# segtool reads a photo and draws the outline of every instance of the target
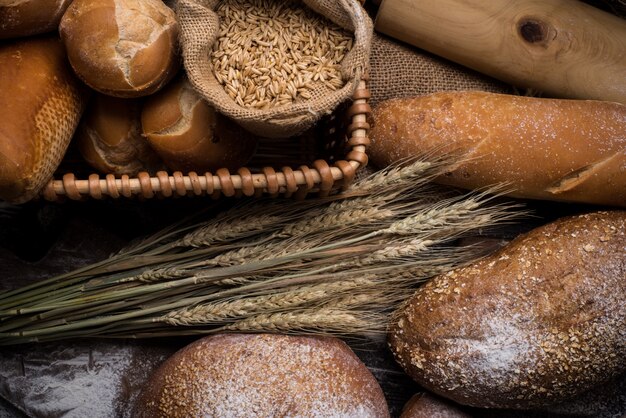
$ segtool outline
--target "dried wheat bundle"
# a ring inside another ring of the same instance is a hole
[[[514,204],[493,203],[493,190],[461,196],[434,187],[430,181],[441,169],[441,164],[418,161],[390,167],[354,184],[347,192],[323,199],[248,201],[207,220],[200,215],[171,226],[123,250],[104,261],[25,287],[0,294],[0,345],[78,337],[147,337],[260,331],[350,336],[379,336],[384,334],[388,315],[426,279],[473,260],[481,255],[478,247],[454,245],[455,240],[484,228],[511,221],[523,213]]]

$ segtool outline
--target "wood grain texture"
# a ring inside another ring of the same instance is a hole
[[[626,22],[618,17],[578,1],[568,0],[494,0],[486,2],[478,0],[443,0],[437,1],[383,0],[376,19],[375,30],[514,85],[533,88],[557,97],[606,100],[626,103]]]

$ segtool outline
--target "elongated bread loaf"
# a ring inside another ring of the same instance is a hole
[[[64,155],[86,104],[89,90],[76,79],[67,61],[64,48],[59,39],[55,37],[44,37],[8,42],[0,46],[0,107],[2,114],[0,125],[0,198],[15,203],[23,203],[34,197],[52,176]]]
[[[438,182],[462,188],[475,189],[498,183],[508,183],[513,190],[512,196],[527,198],[579,202],[607,205],[626,206],[626,105],[610,102],[536,98],[480,92],[445,92],[416,98],[388,100],[378,105],[373,111],[370,155],[375,165],[385,166],[394,161],[420,155],[443,156],[453,155],[458,158],[447,174],[438,178]]]

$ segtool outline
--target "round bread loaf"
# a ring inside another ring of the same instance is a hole
[[[76,78],[69,67],[61,41],[55,37],[38,37],[6,42],[0,46],[0,108],[3,112],[0,124],[0,198],[15,203],[22,203],[34,198],[50,179],[64,156],[81,116],[90,93]]]
[[[186,172],[193,171],[200,173],[225,168],[235,170],[246,165],[256,151],[258,139],[247,131],[226,117],[220,114],[196,93],[186,79],[182,78],[169,85],[159,93],[147,99],[142,112],[142,125],[144,134],[152,146],[171,170]]]
[[[470,418],[472,415],[467,414],[451,403],[437,396],[425,392],[414,395],[403,408],[400,418]]]
[[[343,341],[332,338],[304,337],[264,334],[226,334],[204,338],[189,345],[173,355],[150,377],[134,408],[134,417],[222,417],[226,418],[245,417],[352,417],[356,418],[389,417],[386,401],[380,386],[366,367]]]
[[[389,331],[390,346],[396,358],[409,375],[429,390],[462,404],[480,407],[527,408],[541,407],[562,402],[626,371],[626,211],[592,213],[560,219],[517,238],[496,253],[471,265],[437,277],[423,286],[396,312]]]
[[[71,65],[80,78],[92,88],[105,94],[121,97],[137,97],[151,94],[158,90],[174,76],[180,66],[177,50],[178,27],[174,12],[159,0],[74,0],[62,18],[59,30],[66,47]]]
[[[118,175],[127,174],[131,176],[135,175],[140,171],[154,172],[163,167],[159,157],[150,147],[146,139],[142,136],[140,116],[141,112],[141,102],[137,99],[123,99],[97,94],[92,99],[88,106],[76,133],[75,138],[80,153],[90,165],[100,172],[107,174],[111,173]]]
[[[0,1],[0,39],[15,38],[56,31],[63,14],[71,2],[71,0],[24,0],[20,1]]]

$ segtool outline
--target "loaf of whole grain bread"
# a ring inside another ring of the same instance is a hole
[[[381,103],[373,110],[371,135],[372,142],[369,153],[376,166],[385,166],[395,161],[422,155],[433,157],[452,157],[454,162],[446,174],[437,178],[438,182],[462,188],[475,189],[502,183],[507,183],[514,197],[578,202],[626,207],[626,106],[618,103],[582,100],[547,99],[480,92],[443,92],[426,96],[404,99],[392,99]]]
[[[626,370],[626,228],[626,211],[591,213],[558,220],[521,236],[493,255],[434,279],[422,287],[396,312],[390,327],[389,340],[392,351],[403,368],[422,386],[459,403],[479,407],[534,408],[563,402],[621,374]]]

